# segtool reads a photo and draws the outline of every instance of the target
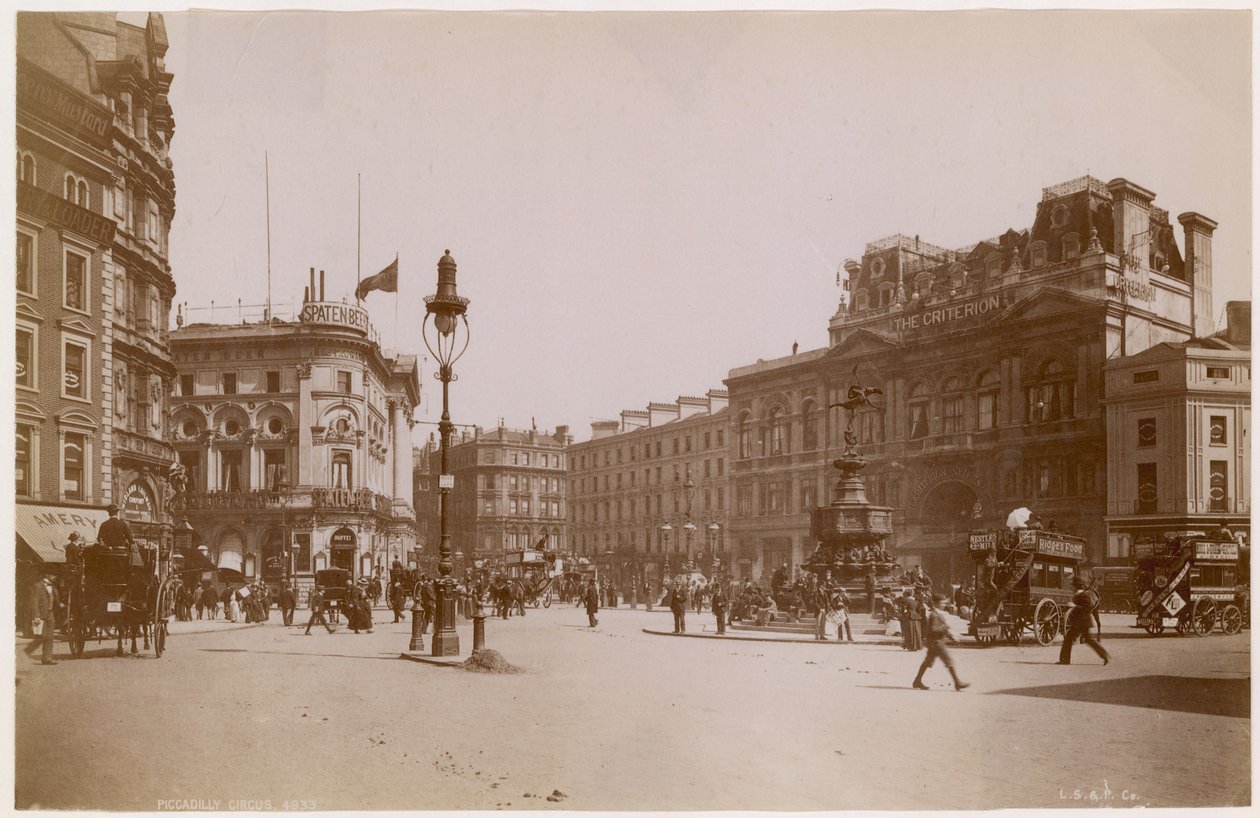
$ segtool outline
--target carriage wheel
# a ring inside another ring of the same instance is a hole
[[[1192,609],[1191,620],[1193,632],[1199,636],[1204,636],[1212,631],[1216,623],[1217,611],[1215,601],[1211,599],[1200,599],[1195,601]]]
[[[1236,605],[1227,604],[1220,616],[1220,625],[1223,632],[1228,635],[1238,634],[1242,627],[1242,612]]]
[[[1020,644],[1023,631],[1027,624],[1021,620],[1017,620],[1009,625],[1004,625],[1002,629],[1002,637],[1012,645],[1017,646]]]
[[[1163,633],[1165,629],[1162,618],[1144,625],[1144,629],[1151,635],[1159,635]]]
[[[164,619],[156,623],[153,641],[153,646],[155,654],[155,658],[161,658],[165,649],[166,638],[167,634],[167,623]]]
[[[542,608],[550,608],[552,601],[550,592],[547,592],[542,599]]]
[[[1062,617],[1059,607],[1052,599],[1044,598],[1038,602],[1033,618],[1034,628],[1034,634],[1039,644],[1043,646],[1051,644],[1060,631]]]

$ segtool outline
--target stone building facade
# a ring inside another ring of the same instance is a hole
[[[171,401],[171,425],[178,459],[187,475],[187,490],[176,502],[181,517],[192,524],[218,569],[273,582],[292,574],[305,587],[315,571],[327,567],[347,568],[354,577],[374,575],[413,551],[416,537],[412,484],[412,413],[420,398],[416,356],[383,352],[365,309],[347,303],[307,300],[296,319],[230,325],[190,324],[171,333],[171,347],[178,375]]]
[[[1227,306],[1227,326],[1222,332],[1184,342],[1164,342],[1138,354],[1108,362],[1104,370],[1108,460],[1106,523],[1108,563],[1128,564],[1133,540],[1179,530],[1215,531],[1223,523],[1250,536],[1250,417],[1251,383],[1250,302],[1230,302]]]
[[[117,503],[139,541],[167,547],[172,541],[167,475],[174,458],[166,421],[166,401],[175,372],[169,352],[168,319],[175,286],[168,260],[168,235],[174,212],[175,179],[168,150],[175,126],[167,95],[173,78],[163,63],[168,46],[162,14],[149,14],[144,28],[128,24],[105,12],[25,13],[17,14],[17,299],[16,468],[19,529],[43,539],[27,518],[50,521],[59,509],[74,509],[82,535],[92,540],[105,504]]]
[[[618,420],[592,422],[592,438],[569,448],[570,531],[574,552],[598,565],[620,585],[647,579],[659,583],[668,565],[672,575],[688,562],[708,575],[716,567],[732,575],[741,572],[726,544],[730,497],[729,415],[726,391],[714,389],[699,397],[681,396],[673,403],[650,403],[645,410],[624,410]]]
[[[1108,183],[1084,177],[1043,189],[1033,225],[953,250],[899,234],[867,245],[861,259],[845,262],[846,297],[829,323],[829,347],[732,369],[729,378],[734,504],[730,531],[738,553],[763,574],[784,561],[797,565],[811,552],[808,508],[829,501],[836,473],[827,465],[842,444],[848,416],[839,404],[855,382],[882,390],[856,412],[852,426],[868,465],[865,482],[873,501],[895,508],[894,547],[904,564],[922,564],[934,577],[960,579],[967,568],[959,544],[966,528],[1000,525],[1012,509],[1025,505],[1089,542],[1089,559],[1101,563],[1105,552],[1106,441],[1104,436],[1102,367],[1107,360],[1211,332],[1211,238],[1215,223],[1193,212],[1180,215],[1187,254],[1181,256],[1167,212],[1155,206],[1153,193],[1121,178]]]
[[[449,492],[449,531],[457,574],[480,560],[485,564],[496,564],[505,552],[538,547],[563,554],[569,549],[568,506],[566,481],[568,426],[560,426],[551,434],[500,427],[487,431],[478,426],[453,436],[448,454],[448,473],[454,477],[454,488]],[[435,567],[440,536],[440,494],[441,454],[436,440],[431,438],[422,457],[428,471],[424,475],[417,470],[417,487],[424,476],[424,488],[416,491],[417,501],[428,505],[417,512],[427,519],[428,546],[424,557]]]

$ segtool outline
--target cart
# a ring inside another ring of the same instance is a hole
[[[152,649],[159,659],[165,651],[168,628],[167,612],[170,608],[173,576],[159,580],[156,571],[156,552],[152,549],[108,549],[100,544],[84,548],[69,578],[65,628],[72,657],[82,658],[88,638],[117,640],[116,655],[123,655],[123,640],[130,638],[132,654],[138,653],[137,638],[142,637],[145,650]]]
[[[546,552],[534,550],[525,550],[505,553],[504,562],[514,598],[535,607],[550,608],[552,601],[552,587],[557,573],[555,555],[549,556]]]
[[[1026,631],[1041,645],[1049,645],[1065,628],[1065,613],[1073,597],[1071,581],[1084,559],[1085,540],[1070,535],[1033,529],[971,531],[968,541],[968,552],[976,566],[976,602],[967,632],[982,645],[992,645],[1000,639],[1018,646]]]
[[[1237,602],[1239,575],[1239,547],[1236,542],[1211,538],[1200,532],[1188,531],[1165,534],[1163,542],[1145,540],[1134,543],[1135,581],[1137,624],[1153,635],[1160,635],[1171,625],[1178,633],[1205,636],[1219,626],[1221,632],[1232,635],[1238,633],[1244,625],[1244,610]]]

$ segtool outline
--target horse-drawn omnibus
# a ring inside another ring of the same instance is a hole
[[[1161,543],[1149,539],[1135,542],[1133,548],[1137,613],[1137,624],[1153,636],[1163,633],[1167,626],[1175,627],[1178,633],[1209,634],[1217,625],[1225,634],[1237,634],[1244,624],[1244,613],[1237,600],[1239,583],[1247,582],[1239,573],[1239,545],[1233,541],[1214,539],[1199,531],[1167,533]]]
[[[534,607],[549,608],[552,602],[552,586],[557,572],[555,556],[542,551],[528,550],[508,552],[504,555],[504,566],[514,601],[519,600],[522,604],[527,603]]]
[[[1085,540],[1070,535],[1033,529],[971,531],[968,541],[968,552],[976,566],[976,602],[967,632],[980,643],[987,646],[1001,639],[1017,645],[1027,630],[1040,645],[1049,645],[1065,628],[1065,615],[1074,595],[1071,583],[1085,557]]]
[[[167,634],[167,611],[171,608],[169,598],[174,577],[158,578],[156,549],[110,549],[100,545],[93,545],[83,549],[72,564],[67,590],[65,631],[68,637],[71,656],[82,658],[88,638],[117,640],[116,655],[124,655],[123,640],[130,637],[132,654],[138,653],[137,639],[142,637],[145,649],[152,648],[156,657],[161,657],[165,649]]]

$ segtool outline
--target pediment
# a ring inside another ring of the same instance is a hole
[[[44,316],[37,311],[30,303],[23,300],[19,300],[16,305],[16,314],[18,319],[23,319],[34,322],[43,322]]]
[[[59,320],[58,325],[62,330],[75,332],[93,336],[97,334],[96,329],[80,318],[74,317]]]
[[[856,357],[884,352],[897,347],[897,343],[892,339],[880,333],[866,329],[859,329],[836,346],[827,351],[826,358],[830,360]]]
[[[992,320],[997,321],[1005,321],[1043,317],[1060,316],[1065,313],[1078,311],[1084,308],[1099,308],[1103,306],[1101,301],[1056,287],[1044,287],[1037,290],[1030,295],[1011,304]]]

